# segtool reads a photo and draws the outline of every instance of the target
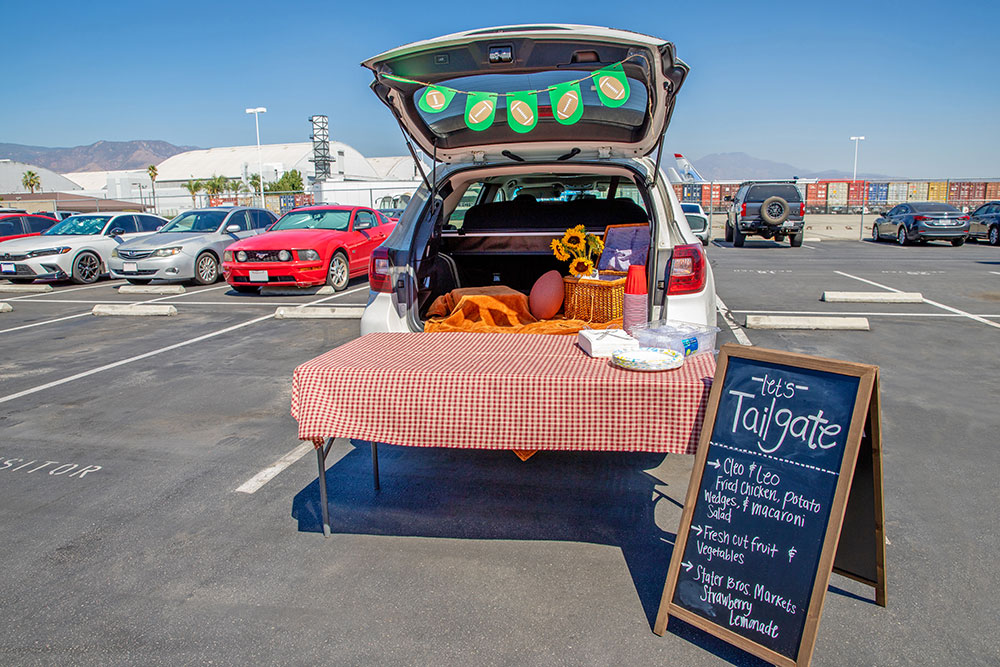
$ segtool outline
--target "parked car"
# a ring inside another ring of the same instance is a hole
[[[955,246],[963,246],[970,230],[970,217],[954,206],[941,202],[909,202],[895,206],[883,214],[874,222],[872,230],[872,240],[877,242],[886,237],[894,239],[901,245],[930,240],[948,240]]]
[[[969,240],[983,239],[988,240],[991,245],[1000,245],[1000,200],[986,203],[975,210],[970,216]]]
[[[53,218],[36,214],[0,213],[0,242],[16,238],[37,235],[53,226],[58,221]]]
[[[673,189],[652,158],[667,127],[674,100],[690,68],[676,57],[673,43],[631,32],[588,26],[550,25],[500,27],[454,34],[401,47],[364,61],[375,77],[372,89],[422,151],[437,158],[436,182],[422,185],[410,200],[392,235],[373,253],[369,276],[371,294],[361,322],[361,331],[420,331],[428,308],[435,298],[456,288],[502,284],[527,293],[537,278],[554,269],[566,274],[568,265],[554,256],[549,243],[577,224],[600,236],[609,224],[647,225],[651,239],[646,266],[650,317],[714,324],[716,317],[714,278],[699,240],[692,234]],[[466,95],[452,101],[426,84],[486,93],[536,91],[537,113],[527,103],[508,115],[517,98],[483,98],[467,111]],[[577,84],[603,67],[622,67],[619,84],[597,89],[608,77]],[[555,197],[567,191],[603,192],[604,196],[563,201]],[[548,91],[561,90],[554,109]],[[534,124],[514,130],[514,123]]]
[[[743,183],[732,198],[726,198],[731,201],[725,229],[725,240],[733,243],[734,247],[743,247],[747,236],[759,236],[779,242],[787,237],[791,247],[801,247],[804,234],[805,201],[794,181],[756,181]]]
[[[213,284],[220,276],[220,265],[224,250],[233,243],[262,232],[276,220],[275,215],[266,209],[242,207],[214,207],[187,211],[180,214],[152,235],[123,244],[113,251],[110,261],[111,274],[118,279],[122,277],[134,284],[147,284],[155,279],[175,281],[191,281],[202,285]]]
[[[705,214],[689,213],[685,213],[685,217],[692,232],[696,237],[700,239],[703,245],[707,246],[711,239],[711,226],[708,218]]]
[[[396,222],[400,217],[405,209],[403,208],[381,208],[377,210],[387,219],[392,222]]]
[[[122,243],[151,233],[168,221],[160,217],[148,214],[120,213],[94,213],[76,215],[54,225],[40,235],[10,240],[0,243],[0,275],[16,283],[27,283],[39,279],[70,279],[74,282],[84,284],[96,282],[101,276],[108,273],[108,263],[112,250]]]
[[[690,213],[705,216],[706,214],[704,210],[700,204],[691,202],[681,202],[681,206],[682,210],[685,214]]]
[[[255,292],[263,285],[282,285],[304,287],[327,284],[340,292],[347,287],[350,278],[363,275],[367,272],[372,251],[390,234],[395,226],[374,210],[362,207],[317,205],[297,208],[285,214],[264,234],[232,244],[224,253],[223,271],[226,280],[237,292]]]
[[[39,213],[53,218],[59,221],[61,221],[73,215],[78,215],[81,213],[77,211],[64,211],[56,210],[58,211],[46,212]]]

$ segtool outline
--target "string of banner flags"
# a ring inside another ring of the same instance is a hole
[[[582,78],[539,89],[504,93],[465,91],[393,75],[382,75],[387,79],[426,87],[418,102],[418,108],[429,114],[440,113],[448,109],[455,96],[466,95],[465,124],[474,131],[482,131],[491,126],[495,120],[498,98],[506,97],[508,126],[517,133],[529,133],[538,123],[538,95],[548,93],[553,118],[562,125],[573,125],[581,119],[584,110],[580,87],[583,82],[593,79],[600,101],[607,107],[616,108],[625,104],[630,96],[630,88],[623,66],[624,60],[595,71]]]

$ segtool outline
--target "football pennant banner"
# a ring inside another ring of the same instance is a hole
[[[579,82],[567,82],[553,87],[550,91],[549,95],[553,116],[561,125],[572,125],[579,121],[583,114],[583,108],[582,97]]]
[[[626,103],[630,95],[630,90],[626,75],[620,63],[597,71],[593,76],[601,102],[606,106],[613,108],[619,107]]]
[[[457,91],[450,88],[438,86],[429,86],[425,91],[418,102],[418,106],[424,111],[430,113],[438,113],[444,111],[449,106]]]
[[[466,124],[471,130],[480,131],[487,129],[493,122],[496,111],[496,105],[498,96],[496,93],[474,92],[467,93],[465,120]]]
[[[510,128],[519,133],[526,133],[530,131],[536,126],[538,118],[537,103],[537,95],[535,91],[521,91],[507,94],[507,118]]]

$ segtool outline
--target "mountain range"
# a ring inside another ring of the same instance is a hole
[[[190,146],[176,146],[167,142],[155,140],[136,140],[132,141],[99,141],[90,145],[64,148],[34,146],[0,142],[0,157],[48,168],[58,173],[66,173],[82,171],[125,170],[144,169],[150,165],[155,165],[176,154],[197,148]]]
[[[785,163],[757,158],[742,152],[714,153],[693,161],[694,166],[706,180],[747,180],[805,178],[836,179],[849,179],[853,176],[850,171],[828,170],[816,172],[807,170]],[[858,172],[857,177],[863,180],[893,180],[899,177],[863,172]]]

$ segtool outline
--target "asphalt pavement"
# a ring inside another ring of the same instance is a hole
[[[291,375],[295,366],[359,335],[358,320],[276,320],[275,306],[364,305],[368,287],[357,280],[342,294],[278,297],[236,295],[221,284],[162,299],[178,309],[174,317],[93,317],[95,303],[148,302],[161,296],[117,294],[115,282],[84,288],[63,283],[46,295],[0,295],[15,310],[0,314],[0,585],[0,661],[4,664],[566,664],[759,665],[743,652],[675,620],[662,638],[651,632],[694,457],[608,453],[540,452],[524,464],[509,452],[380,447],[381,492],[372,490],[369,450],[338,440],[327,470],[334,535],[326,540],[320,531],[316,456],[299,442],[289,412]],[[1000,249],[977,244],[900,247],[868,242],[822,241],[798,249],[751,238],[741,250],[716,242],[707,248],[725,313],[720,340],[880,365],[881,373],[889,607],[874,606],[870,588],[834,574],[819,629],[814,665],[998,664],[999,586],[992,555],[1000,551],[995,349],[1000,338]],[[768,331],[742,327],[748,314],[864,315],[871,331]],[[921,304],[849,304],[820,302],[825,291],[921,291]]]

